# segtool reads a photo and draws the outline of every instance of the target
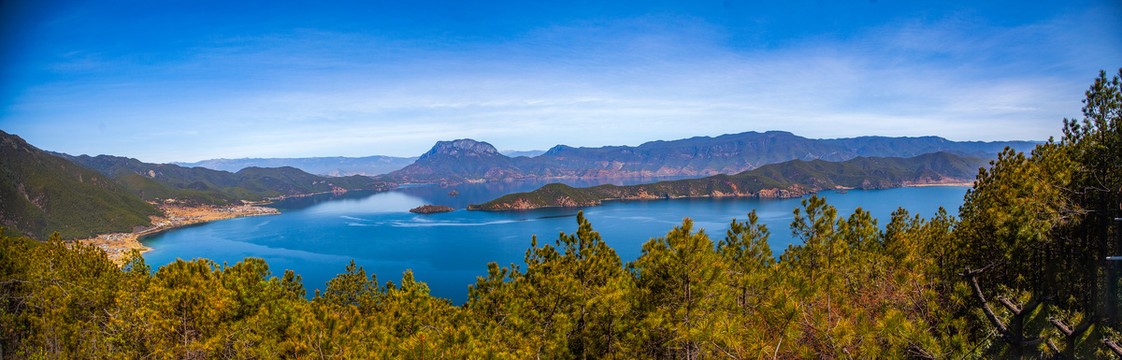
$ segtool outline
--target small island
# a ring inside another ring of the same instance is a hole
[[[437,205],[424,205],[408,210],[413,213],[424,214],[428,214],[448,212],[454,211],[455,209],[447,206]]]

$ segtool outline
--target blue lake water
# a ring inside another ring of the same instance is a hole
[[[483,212],[462,210],[467,204],[483,202],[506,193],[537,188],[541,183],[494,184],[466,184],[447,189],[436,186],[409,187],[382,193],[353,192],[340,196],[321,196],[288,200],[275,204],[282,214],[223,220],[175,230],[144,240],[153,250],[145,254],[146,261],[155,267],[181,259],[205,258],[232,264],[246,257],[265,258],[275,276],[290,268],[302,276],[310,295],[343,270],[352,258],[383,283],[388,280],[398,283],[404,270],[412,269],[417,279],[428,283],[433,295],[461,303],[467,298],[467,286],[485,273],[488,262],[521,264],[533,234],[541,243],[554,241],[562,230],[568,234],[576,230],[575,214],[582,209],[594,228],[626,263],[638,257],[643,243],[653,237],[663,236],[686,217],[693,219],[696,228],[704,228],[715,241],[721,239],[733,218],[744,219],[753,208],[771,231],[770,245],[778,255],[794,240],[788,227],[801,199],[692,199],[608,202],[601,206],[578,209],[548,209],[514,212]],[[846,217],[857,207],[865,208],[884,225],[898,206],[929,218],[941,206],[956,214],[968,187],[940,186],[876,190],[820,193]],[[420,216],[407,210],[425,204],[449,205],[461,211]],[[647,179],[611,181],[620,184],[651,181]],[[447,195],[453,188],[459,192],[458,196]]]

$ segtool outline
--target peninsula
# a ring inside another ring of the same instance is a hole
[[[157,206],[163,213],[163,216],[150,216],[152,226],[147,227],[139,226],[135,228],[133,232],[103,234],[87,239],[80,239],[75,241],[95,245],[105,251],[110,260],[119,265],[126,259],[128,253],[135,249],[145,253],[152,249],[139,242],[145,237],[176,228],[185,226],[219,220],[241,217],[279,214],[278,210],[274,208],[249,205],[231,206],[185,206],[170,204],[162,204]]]
[[[882,189],[918,185],[967,183],[977,174],[978,168],[987,165],[984,159],[963,157],[947,153],[932,153],[909,158],[879,157],[860,157],[841,162],[795,160],[766,166],[732,175],[719,175],[702,178],[623,186],[609,184],[585,188],[575,188],[559,183],[549,184],[530,192],[510,194],[482,204],[468,206],[468,210],[500,211],[507,210],[522,210],[553,207],[579,207],[600,205],[604,201],[715,197],[791,198],[803,196],[820,190],[843,189]]]

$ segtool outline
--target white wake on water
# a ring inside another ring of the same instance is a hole
[[[454,226],[483,226],[505,224],[519,222],[529,221],[534,219],[523,219],[501,220],[474,223],[468,222],[436,221],[427,220],[415,222],[394,221],[390,223],[392,227],[431,227]]]

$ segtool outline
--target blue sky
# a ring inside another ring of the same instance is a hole
[[[211,158],[398,155],[417,156],[439,140],[466,138],[488,141],[500,149],[545,149],[557,144],[579,146],[636,145],[646,141],[752,131],[783,130],[814,138],[938,135],[954,140],[1042,140],[1059,135],[1062,118],[1079,117],[1082,95],[1101,68],[1112,74],[1122,65],[1122,4],[1117,1],[720,1],[501,2],[383,1],[332,2],[326,5],[305,1],[5,1],[0,6],[0,129],[19,135],[40,148],[74,154],[113,154],[154,162],[193,161]]]

